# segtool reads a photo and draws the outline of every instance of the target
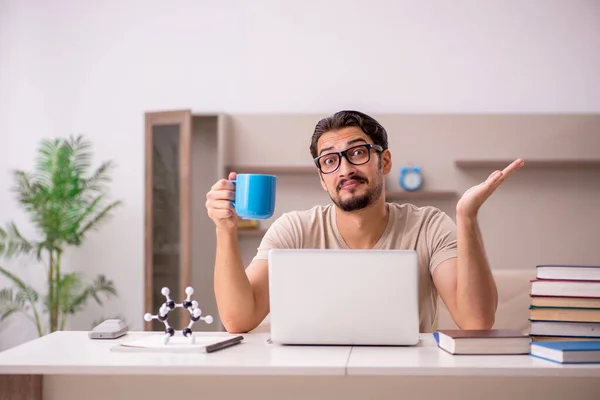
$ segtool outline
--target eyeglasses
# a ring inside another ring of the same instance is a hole
[[[341,158],[345,157],[348,162],[354,165],[362,165],[368,163],[370,160],[370,148],[380,152],[384,150],[381,146],[373,144],[364,144],[352,147],[340,152],[332,152],[315,158],[314,161],[318,168],[324,174],[334,173],[339,167],[341,162]]]

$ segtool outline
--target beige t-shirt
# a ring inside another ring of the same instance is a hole
[[[420,207],[410,204],[388,203],[389,209],[389,218],[385,231],[373,249],[405,249],[416,250],[419,264],[419,307],[421,332],[430,332],[434,331],[437,314],[437,300],[438,294],[432,280],[434,270],[443,261],[457,256],[457,246],[456,225],[448,215],[436,208],[430,206]],[[326,206],[318,205],[308,210],[288,212],[273,222],[263,238],[253,260],[268,260],[268,250],[274,248],[325,249],[349,249],[337,228],[335,207],[332,203]]]

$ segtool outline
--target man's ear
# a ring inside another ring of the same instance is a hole
[[[388,148],[381,153],[382,161],[382,165],[383,173],[388,175],[391,171],[392,165],[392,161],[391,152]]]

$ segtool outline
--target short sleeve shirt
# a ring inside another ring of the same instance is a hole
[[[388,223],[382,235],[373,249],[408,249],[417,251],[419,274],[419,311],[421,332],[432,332],[435,328],[435,323],[437,316],[437,302],[438,294],[433,283],[432,277],[435,270],[441,262],[457,256],[457,236],[455,223],[447,214],[432,206],[418,207],[408,203],[387,203],[389,211]],[[336,210],[333,204],[318,205],[308,210],[288,212],[276,219],[267,231],[260,244],[253,260],[268,260],[268,249],[279,248],[316,249],[349,249],[337,228],[336,219]]]

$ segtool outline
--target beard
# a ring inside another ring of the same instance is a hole
[[[378,177],[377,185],[372,188],[368,188],[366,192],[362,194],[355,194],[353,188],[350,192],[352,196],[346,199],[341,199],[339,195],[340,190],[343,183],[354,180],[366,184],[370,183],[367,179],[361,176],[353,176],[350,178],[339,183],[336,188],[336,195],[334,196],[330,195],[331,200],[341,209],[344,211],[349,212],[360,210],[369,206],[379,199],[382,193],[383,180],[381,174]]]

